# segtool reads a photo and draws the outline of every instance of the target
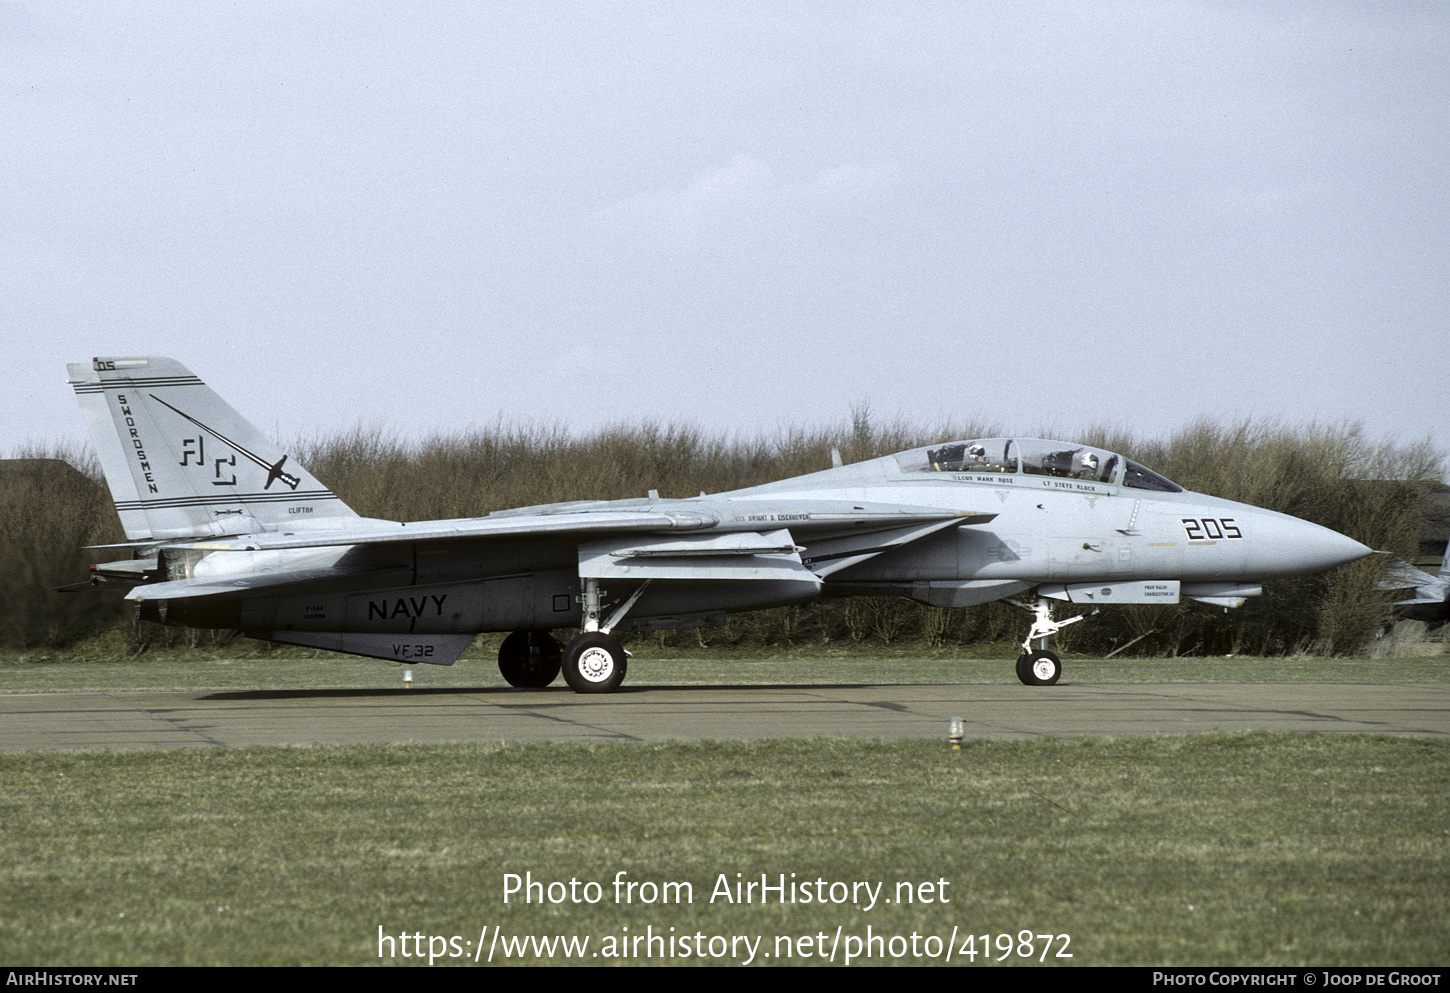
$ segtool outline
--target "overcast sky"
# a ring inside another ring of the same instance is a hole
[[[366,423],[415,439],[503,419],[589,430],[648,419],[751,434],[845,420],[853,403],[922,424],[979,418],[1019,434],[1111,423],[1150,437],[1199,418],[1361,421],[1371,434],[1450,447],[1446,357],[1450,352],[1450,6],[1438,3],[591,3],[0,3],[0,318],[9,353],[0,401],[0,454],[23,443],[85,435],[63,364],[100,355],[166,354],[181,360],[266,431],[286,440]]]

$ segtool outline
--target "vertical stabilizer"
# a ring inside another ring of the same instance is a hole
[[[68,381],[76,391],[128,539],[135,540],[231,535],[355,518],[353,511],[278,448],[179,362],[163,357],[105,358],[68,365]]]

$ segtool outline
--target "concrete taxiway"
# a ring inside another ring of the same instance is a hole
[[[546,690],[470,689],[66,693],[0,696],[0,750],[112,748],[232,747],[255,745],[510,741],[624,741],[836,736],[944,738],[952,715],[964,717],[969,738],[1017,739],[1050,736],[1150,735],[1249,730],[1365,733],[1450,739],[1450,685],[1398,684],[1078,684],[1039,688],[1018,685],[842,685],[675,687],[634,687],[609,696],[579,696],[561,687]]]

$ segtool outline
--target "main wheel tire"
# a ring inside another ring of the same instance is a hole
[[[562,656],[561,646],[548,632],[536,630],[516,630],[506,637],[500,647],[498,657],[500,673],[511,686],[523,688],[543,688],[551,684],[560,672]]]
[[[614,691],[624,680],[627,667],[627,655],[619,641],[613,637],[599,632],[589,632],[576,637],[565,650],[562,668],[565,680],[572,689],[580,693],[606,693]]]
[[[1017,673],[1020,680],[1027,685],[1046,686],[1056,684],[1062,673],[1062,665],[1060,659],[1052,652],[1040,650],[1020,656],[1017,663]]]

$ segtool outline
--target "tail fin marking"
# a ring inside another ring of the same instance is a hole
[[[96,359],[90,364],[69,364],[69,380],[83,409],[127,537],[132,540],[219,536],[356,518],[356,514],[302,468],[283,469],[288,457],[182,364],[160,357]]]

